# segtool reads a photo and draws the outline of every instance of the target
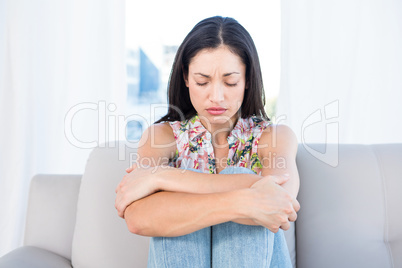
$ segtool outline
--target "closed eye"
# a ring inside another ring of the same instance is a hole
[[[204,86],[208,83],[207,82],[203,83],[199,83],[197,82],[195,83],[199,86]]]
[[[237,86],[237,83],[233,84],[226,83],[228,86],[233,87]]]

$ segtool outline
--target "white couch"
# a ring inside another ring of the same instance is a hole
[[[376,145],[331,145],[330,149],[321,145],[307,145],[317,151],[335,152],[339,147],[339,164],[335,167],[330,166],[311,154],[303,144],[299,146],[297,161],[301,183],[298,199],[301,205],[296,223],[285,233],[293,263],[299,268],[330,267],[402,267],[402,144]],[[135,153],[135,149],[124,148],[124,160],[120,160],[122,149],[116,148],[95,148],[89,157],[84,175],[37,175],[32,179],[29,200],[24,246],[13,251],[0,258],[0,268],[22,268],[27,267],[54,268],[63,267],[104,268],[146,267],[149,238],[135,235],[128,231],[124,221],[118,217],[114,205],[115,194],[114,189],[124,175],[130,159]]]

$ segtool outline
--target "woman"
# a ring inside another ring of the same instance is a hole
[[[297,142],[294,134],[287,126],[273,126],[264,112],[264,93],[258,55],[251,36],[238,22],[231,18],[213,17],[199,22],[186,37],[178,50],[172,70],[169,86],[169,108],[167,114],[151,126],[143,133],[138,149],[139,158],[116,189],[116,207],[120,216],[125,219],[130,231],[137,234],[151,237],[148,267],[231,267],[292,267],[282,229],[287,231],[290,221],[295,221],[300,206],[296,199],[299,187],[299,179],[295,161]]]

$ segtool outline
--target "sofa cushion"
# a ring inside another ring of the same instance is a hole
[[[135,154],[135,150],[131,149],[124,150],[124,160],[119,160],[118,152],[120,148],[97,148],[93,150],[88,159],[85,172],[82,178],[78,201],[76,223],[72,248],[72,263],[75,268],[101,268],[120,267],[118,268],[133,267],[146,267],[149,244],[149,238],[135,235],[128,231],[125,221],[117,216],[117,212],[114,206],[115,196],[115,188],[125,174],[125,170],[129,165],[130,155]]]
[[[24,245],[29,246],[33,246],[49,250],[71,260],[72,242],[74,229],[79,188],[80,187],[81,175],[61,175],[39,174],[34,176],[31,182],[27,215],[24,239]]]
[[[295,226],[295,222],[290,222],[290,228],[286,231],[284,231],[284,233],[288,248],[291,260],[293,267],[296,267],[296,238],[295,231],[296,233]]]
[[[24,246],[12,251],[0,258],[0,267],[9,268],[72,268],[70,260],[52,252],[47,250],[32,246]]]
[[[401,209],[402,199],[400,192],[402,188],[402,144],[382,145],[339,145],[339,163],[335,168],[329,165],[320,160],[319,154],[312,155],[304,146],[300,144],[297,159],[297,163],[301,181],[298,199],[301,205],[296,225],[297,268],[329,267],[402,267],[402,213]],[[337,145],[330,145],[326,148],[322,145],[306,145],[306,147],[324,153],[329,152],[336,153]]]

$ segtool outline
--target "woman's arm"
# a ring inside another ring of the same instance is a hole
[[[255,224],[263,226],[269,229],[273,232],[277,232],[282,225],[285,230],[289,228],[288,221],[295,221],[297,216],[296,213],[299,208],[298,202],[292,198],[284,189],[269,178],[264,178],[255,183],[251,188],[219,193],[203,194],[194,194],[174,192],[159,192],[137,201],[131,204],[125,211],[125,220],[130,231],[137,234],[147,236],[179,236],[187,234],[209,226],[229,221],[252,219]]]
[[[285,191],[270,178],[266,178],[260,184],[268,185],[267,187],[273,191],[266,203],[261,202],[267,195],[265,190],[258,200],[255,193],[261,190],[261,186],[249,192],[236,190],[250,187],[255,181],[259,181],[260,177],[248,174],[238,174],[237,183],[233,183],[232,175],[213,175],[187,171],[193,175],[180,177],[178,181],[188,179],[185,184],[177,183],[178,188],[184,185],[189,186],[188,182],[195,182],[202,191],[208,192],[212,190],[218,192],[207,194],[193,193],[163,192],[157,193],[132,203],[125,211],[124,216],[130,230],[138,234],[153,236],[181,235],[212,225],[227,221],[240,221],[249,219],[250,223],[265,226],[274,231],[282,225],[285,230],[288,219],[295,219],[299,204]],[[140,157],[166,157],[168,153],[174,152],[176,147],[174,139],[170,141],[164,140],[165,148],[169,148],[168,144],[174,145],[170,151],[152,148],[149,138],[139,150]],[[247,199],[255,201],[247,203],[244,197],[245,192],[254,197]],[[120,185],[117,190],[119,197],[122,190],[131,188]],[[238,206],[238,197],[242,195],[244,206]],[[209,184],[203,179],[214,177],[214,181]],[[262,205],[260,213],[251,213]],[[159,137],[169,137],[169,133],[165,133]],[[159,125],[159,131],[154,131],[163,134],[163,130]],[[237,204],[234,211],[232,204]],[[149,161],[155,163],[160,163],[156,161]],[[218,176],[223,180],[217,180]],[[217,181],[217,185],[211,186]],[[233,202],[222,202],[228,200]],[[155,141],[154,145],[159,143]]]
[[[116,188],[117,197],[116,198],[116,207],[120,216],[122,217],[127,206],[140,199],[148,196],[156,192],[161,191],[201,194],[225,192],[240,189],[249,188],[262,177],[254,174],[211,174],[201,173],[190,170],[179,169],[167,166],[157,166],[153,167],[134,164],[132,168],[125,170],[130,174],[127,174]]]
[[[210,194],[194,194],[174,192],[159,192],[137,201],[131,204],[125,211],[124,216],[128,227],[130,231],[136,234],[147,236],[163,236],[167,237],[184,235],[206,227],[225,222],[242,217],[241,212],[241,200],[242,192],[231,192]]]
[[[287,125],[270,125],[263,133],[258,145],[258,154],[263,167],[260,175],[265,176],[271,175],[282,176],[286,173],[290,179],[280,186],[286,189],[295,199],[299,191],[300,180],[296,164],[296,156],[298,144],[297,139],[293,131]]]
[[[158,166],[156,167],[135,167],[134,172],[130,174],[125,179],[119,186],[117,190],[119,193],[116,199],[116,207],[121,217],[125,218],[125,211],[128,206],[145,200],[149,200],[151,194],[157,195],[159,191],[167,191],[163,193],[176,193],[197,194],[202,195],[216,193],[225,193],[241,189],[248,189],[263,177],[251,174],[208,174],[168,167]],[[265,176],[274,182],[280,185],[287,181],[287,176],[280,177],[272,176]],[[232,221],[243,224],[254,225],[260,225],[251,220],[232,218]],[[169,195],[167,199],[176,196],[179,200],[173,199],[172,205],[175,206],[175,202],[181,202],[186,195]],[[194,211],[184,213],[188,216]]]
[[[288,127],[284,125],[272,125],[265,129],[265,130],[262,134],[258,144],[258,153],[262,166],[261,176],[273,176],[282,187],[296,200],[297,194],[298,194],[300,181],[296,164],[296,156],[298,143],[294,132]],[[233,222],[249,225],[260,225],[250,219],[238,219]],[[286,176],[287,180],[283,180]],[[285,230],[283,226],[281,228]]]
[[[239,189],[248,188],[262,177],[254,174],[208,174],[169,167],[167,165],[169,159],[173,157],[176,151],[176,142],[171,127],[167,124],[157,124],[150,127],[145,131],[141,138],[137,152],[139,156],[135,164],[130,168],[126,170],[128,173],[119,184],[116,189],[117,196],[115,205],[118,212],[119,216],[123,217],[124,211],[128,205],[137,200],[159,191],[183,192],[188,193],[213,193],[229,191]]]
[[[255,182],[263,177],[255,174],[215,174],[203,173],[194,171],[164,166],[160,166],[156,167],[148,167],[149,171],[142,172],[144,173],[155,172],[148,179],[153,180],[157,190],[193,193],[217,193],[246,188],[250,188]]]

